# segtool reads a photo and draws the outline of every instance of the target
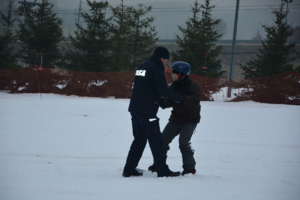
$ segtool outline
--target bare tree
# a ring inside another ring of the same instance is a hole
[[[214,30],[218,33],[224,35],[227,33],[227,26],[226,22],[224,22],[221,18],[219,23],[215,25]]]
[[[288,37],[289,40],[300,40],[300,25],[296,26],[294,28],[295,31],[292,36]]]
[[[261,29],[259,27],[256,31],[255,35],[252,37],[252,40],[263,40],[264,39],[262,33]]]

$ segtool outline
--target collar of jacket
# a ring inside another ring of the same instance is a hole
[[[162,62],[158,56],[154,55],[152,55],[150,59],[151,60],[155,62],[156,64],[162,68],[162,70],[164,70],[164,66]]]
[[[172,89],[174,89],[176,91],[181,91],[185,92],[189,87],[192,82],[190,78],[187,76],[184,78],[179,80],[172,83],[171,88]]]

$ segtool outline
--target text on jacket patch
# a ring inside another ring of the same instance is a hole
[[[146,70],[136,70],[136,72],[135,76],[145,76],[146,72]]]

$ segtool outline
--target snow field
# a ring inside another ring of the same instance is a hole
[[[146,171],[142,177],[122,178],[122,172],[128,151],[133,138],[132,133],[130,115],[127,111],[130,100],[77,97],[73,96],[69,97],[51,94],[42,94],[43,100],[40,99],[39,94],[9,94],[1,92],[0,97],[0,200],[48,200],[57,199],[66,200],[95,199],[114,200],[141,199],[145,200],[160,199],[180,200],[185,199],[202,199],[207,200],[220,199],[265,200],[300,199],[300,133],[299,128],[300,106],[276,106],[265,104],[263,109],[260,104],[252,102],[251,107],[235,106],[231,103],[224,103],[220,106],[207,102],[202,102],[201,121],[192,140],[192,145],[196,152],[195,156],[197,163],[197,175],[172,178],[157,178],[156,174]],[[167,163],[172,171],[182,171],[181,155],[178,146],[178,138],[175,138],[168,153]],[[139,165],[140,169],[146,169],[154,162],[148,144]],[[167,122],[170,114],[170,109],[160,110],[158,114],[162,131]]]

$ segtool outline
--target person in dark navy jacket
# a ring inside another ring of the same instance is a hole
[[[147,139],[155,162],[157,174],[158,177],[170,177],[179,176],[181,172],[172,172],[166,163],[166,154],[164,148],[164,144],[159,125],[159,118],[156,117],[162,96],[172,100],[176,103],[183,103],[185,97],[171,90],[167,85],[164,70],[164,66],[170,57],[169,51],[164,47],[157,47],[149,60],[142,64],[137,68],[134,81],[134,85],[130,102],[129,108],[132,118],[132,124],[134,140],[131,145],[123,172],[123,177],[138,176],[143,175],[135,169],[137,167],[146,145]]]

